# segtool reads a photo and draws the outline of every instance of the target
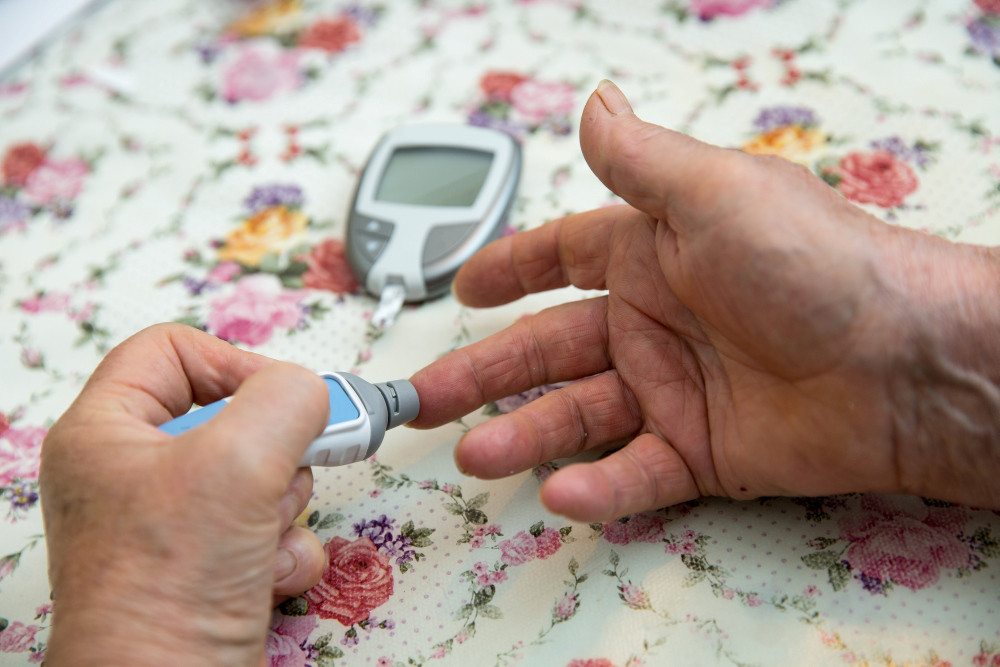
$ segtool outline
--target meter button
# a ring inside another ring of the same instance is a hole
[[[374,262],[387,243],[387,239],[365,234],[359,240],[359,244],[363,255],[370,261]]]
[[[432,228],[425,242],[422,261],[425,266],[440,260],[448,256],[471,235],[477,226],[477,223],[459,223],[461,224],[439,225]]]
[[[362,231],[367,234],[387,238],[392,234],[393,228],[392,224],[378,220],[370,219],[363,224]]]

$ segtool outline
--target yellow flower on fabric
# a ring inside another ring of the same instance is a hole
[[[742,150],[747,153],[756,154],[776,155],[791,160],[800,157],[825,145],[825,135],[815,128],[804,128],[798,125],[784,125],[772,129],[760,135],[743,146]]]
[[[288,241],[299,236],[308,224],[308,217],[297,209],[290,209],[284,206],[271,206],[262,209],[244,221],[242,225],[227,236],[223,245],[218,249],[217,254],[220,261],[235,261],[250,267],[257,267],[265,254],[282,250],[288,245]]]
[[[230,24],[229,30],[243,37],[248,37],[270,35],[283,35],[291,33],[300,28],[302,24],[302,0],[272,0],[256,7],[239,19]]]

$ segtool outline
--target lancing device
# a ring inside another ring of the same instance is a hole
[[[351,373],[325,372],[319,374],[324,380],[328,389],[330,413],[329,420],[322,434],[310,444],[300,461],[300,466],[340,466],[363,460],[373,455],[381,444],[387,430],[413,420],[419,413],[419,400],[413,385],[405,379],[372,384]],[[222,410],[232,397],[228,397],[182,415],[159,426],[160,430],[172,435],[178,435],[208,421]]]

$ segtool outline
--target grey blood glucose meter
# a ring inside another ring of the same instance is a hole
[[[346,246],[349,265],[370,294],[385,298],[387,288],[394,288],[406,302],[419,302],[445,293],[459,267],[477,250],[498,236],[514,197],[521,170],[520,145],[508,134],[487,128],[462,125],[426,124],[401,126],[387,133],[374,148],[357,186],[348,221]]]
[[[319,373],[326,383],[329,397],[329,420],[322,434],[311,443],[300,460],[299,466],[336,466],[349,464],[372,456],[379,447],[387,430],[410,421],[419,413],[419,400],[413,385],[404,380],[372,384],[351,373]],[[191,411],[159,426],[160,430],[172,435],[179,435],[208,421],[222,410],[230,399],[226,398]]]

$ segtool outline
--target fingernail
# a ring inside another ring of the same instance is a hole
[[[602,79],[598,85],[596,91],[608,111],[614,115],[625,113],[634,113],[633,109],[625,96],[619,88],[612,82],[606,79]]]
[[[291,575],[296,568],[297,564],[297,559],[293,553],[286,549],[279,548],[276,557],[274,573],[274,578],[275,582],[281,581]]]

